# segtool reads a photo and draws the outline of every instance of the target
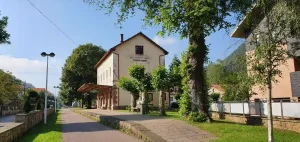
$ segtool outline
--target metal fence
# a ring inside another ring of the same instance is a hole
[[[247,115],[256,116],[260,116],[264,117],[268,116],[268,111],[267,102],[265,101],[251,101],[247,102],[215,102],[211,104],[210,111],[222,113],[237,114]],[[300,101],[296,102],[284,102],[287,100],[281,100],[278,102],[272,102],[272,108],[273,116],[277,117],[286,118],[284,117],[295,118],[300,118]]]

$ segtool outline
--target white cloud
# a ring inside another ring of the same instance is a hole
[[[6,71],[12,72],[13,75],[20,79],[29,83],[32,83],[35,87],[40,88],[45,88],[45,83],[46,63],[46,58],[41,58],[44,60],[31,60],[27,58],[18,58],[7,55],[0,55],[0,69],[2,69]],[[48,83],[49,90],[53,92],[52,86],[56,85],[55,86],[59,85],[59,79],[61,75],[61,67],[63,66],[63,62],[54,58],[49,58],[49,72],[48,76],[49,80]]]
[[[153,39],[153,41],[162,46],[166,46],[173,45],[178,43],[177,39],[173,37],[164,37],[166,38],[159,36],[154,36]]]

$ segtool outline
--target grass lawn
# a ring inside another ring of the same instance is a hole
[[[169,118],[182,120],[194,126],[211,133],[218,137],[218,139],[214,141],[219,142],[263,142],[267,141],[267,128],[262,126],[251,126],[242,124],[238,124],[226,121],[216,120],[215,122],[211,123],[205,123],[189,122],[187,121],[178,114],[178,112],[172,111],[168,111],[167,114],[166,118]],[[293,132],[291,131],[277,130],[275,129],[274,133],[275,141],[278,142],[300,142],[300,133]],[[159,116],[159,112],[158,111],[154,111],[149,113],[149,115],[154,116]]]
[[[28,131],[21,137],[17,140],[20,142],[33,142],[31,141],[38,142],[60,142],[62,141],[61,124],[61,113],[59,110],[58,112],[53,114],[48,117],[47,118],[47,124],[44,124],[43,121],[32,128]]]

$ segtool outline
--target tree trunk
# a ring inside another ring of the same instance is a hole
[[[133,113],[134,109],[135,107],[136,109],[137,103],[137,98],[138,100],[139,96],[135,94],[132,94],[131,97],[131,110]]]
[[[159,101],[160,115],[166,115],[165,110],[165,100],[164,97],[165,99],[165,94],[161,91],[159,91]]]
[[[272,142],[274,141],[273,128],[273,122],[272,107],[272,86],[271,73],[269,73],[268,78],[268,92],[269,90],[268,95],[268,142]]]
[[[208,110],[209,108],[207,86],[205,78],[204,63],[205,63],[207,59],[208,49],[206,45],[205,44],[205,39],[204,35],[201,35],[197,36],[190,36],[189,39],[189,44],[190,46],[188,50],[188,61],[191,68],[189,71],[190,77],[189,75],[188,83],[191,101],[191,111],[196,112],[204,113],[206,115],[207,119],[210,123],[211,119],[211,116],[210,118]]]

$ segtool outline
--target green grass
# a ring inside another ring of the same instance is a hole
[[[17,140],[20,142],[33,142],[31,141],[38,142],[60,142],[62,141],[61,124],[61,113],[59,110],[58,112],[53,114],[48,117],[47,124],[44,124],[43,121],[32,128],[28,131],[21,137]]]
[[[190,122],[181,117],[178,113],[179,112],[172,111],[168,111],[166,116],[165,117],[165,118],[169,118],[181,120],[186,122],[205,131],[209,132],[214,135],[218,137],[219,138],[213,141],[218,142],[255,142],[263,142],[267,141],[267,128],[262,126],[252,126],[225,121],[217,120],[212,123],[204,123]],[[275,129],[274,133],[275,141],[278,142],[300,142],[300,133],[293,132],[291,131],[279,130]],[[159,116],[159,112],[155,111],[154,111],[147,115],[155,116]]]

